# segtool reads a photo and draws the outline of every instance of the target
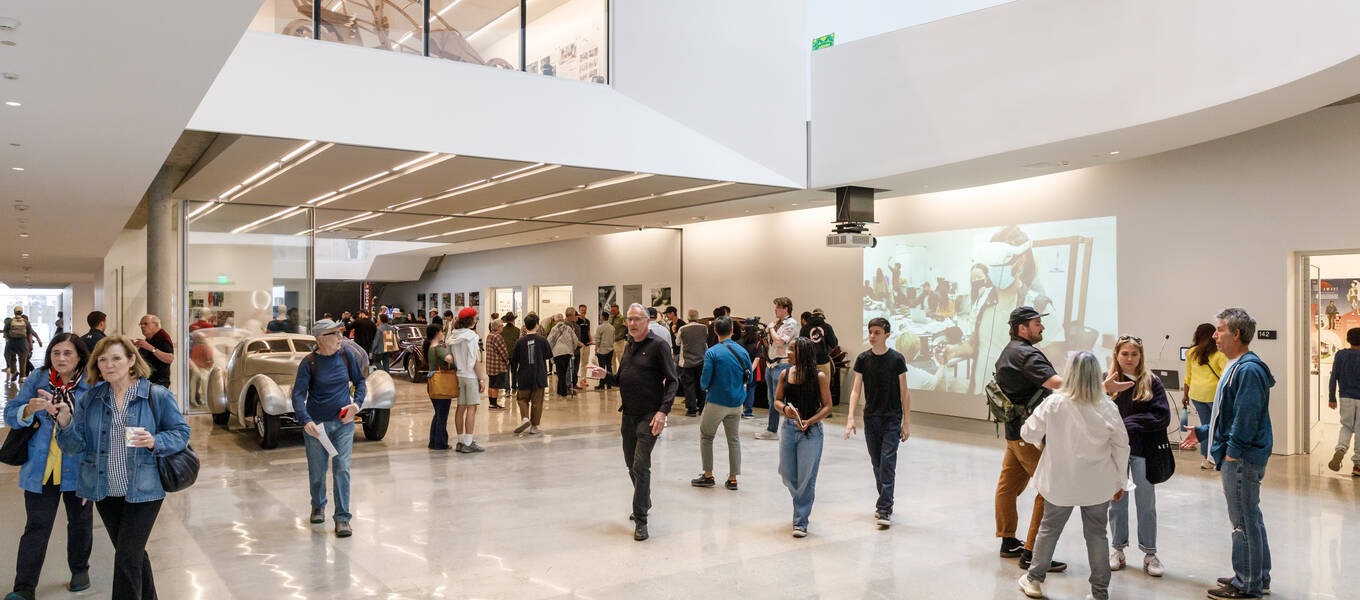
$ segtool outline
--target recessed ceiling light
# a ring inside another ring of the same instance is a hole
[[[15,101],[7,101],[4,103],[8,106],[15,107],[19,107],[23,105],[19,102]]]
[[[1120,153],[1120,151],[1116,151],[1111,151],[1107,153],[1112,156],[1115,155],[1119,155]]]
[[[26,238],[30,236],[30,234],[26,232],[21,232],[20,234],[19,232],[19,237],[24,238]]]
[[[26,259],[30,258],[30,254],[28,253],[24,253],[20,256],[22,256],[22,258]]]
[[[796,203],[793,203],[790,205],[794,206],[798,206],[800,204]]]
[[[26,170],[22,167],[12,167],[11,169],[14,171],[23,171]]]

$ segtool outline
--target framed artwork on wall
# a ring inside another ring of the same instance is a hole
[[[617,286],[598,286],[598,300],[597,315],[602,314],[607,314],[611,305],[618,303],[617,290]]]
[[[474,292],[476,291],[468,293],[468,306],[476,308],[480,306],[480,292]]]
[[[454,306],[458,307],[462,307],[466,306],[465,301],[465,295],[462,291],[454,294]]]

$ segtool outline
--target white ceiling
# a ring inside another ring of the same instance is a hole
[[[319,236],[460,244],[494,239],[499,244],[537,243],[544,236],[563,235],[562,229],[592,233],[611,233],[649,225],[645,216],[692,207],[699,214],[713,214],[713,209],[739,199],[789,191],[785,188],[621,171],[375,148],[299,140],[220,134],[175,191],[175,198],[193,201],[190,212],[193,231],[297,235],[311,230],[303,211],[288,211],[288,207],[317,206],[315,227]],[[205,203],[221,200],[216,209]]]
[[[0,45],[0,72],[18,74],[18,80],[0,79],[0,102],[19,102],[18,108],[0,103],[0,237],[8,241],[0,254],[0,282],[24,288],[26,274],[34,287],[63,286],[71,282],[92,280],[107,252],[258,7],[259,0],[96,2],[73,3],[32,0],[0,3],[0,16],[18,19],[22,23],[16,31],[0,34],[0,38],[16,45]]]

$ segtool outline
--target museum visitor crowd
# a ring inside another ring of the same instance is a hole
[[[517,435],[539,435],[551,373],[557,400],[569,400],[595,380],[597,390],[618,389],[622,454],[633,488],[631,515],[635,541],[648,540],[652,450],[666,428],[675,397],[683,394],[685,416],[699,419],[700,472],[690,485],[715,488],[713,443],[721,426],[727,443],[726,490],[739,490],[742,421],[753,419],[757,391],[764,388],[768,417],[753,439],[778,441],[778,473],[791,495],[793,538],[807,537],[824,441],[823,421],[830,417],[842,353],[835,332],[820,309],[794,316],[793,301],[781,296],[772,301],[773,320],[735,318],[724,305],[702,320],[697,310],[611,305],[591,322],[584,304],[550,316],[492,314],[485,338],[477,333],[477,309],[408,315],[386,309],[327,315],[310,325],[317,349],[300,362],[291,394],[295,417],[304,428],[313,524],[324,522],[330,470],[335,536],[350,537],[349,464],[356,415],[363,409],[369,368],[390,370],[398,323],[425,324],[421,355],[432,377],[457,383],[433,396],[428,448],[473,455],[487,450],[474,439],[476,413],[484,393],[492,410],[518,409]],[[993,506],[1000,554],[1026,569],[1017,584],[1026,596],[1040,598],[1047,575],[1068,567],[1053,557],[1056,541],[1074,510],[1081,513],[1093,599],[1108,598],[1111,572],[1125,568],[1132,502],[1144,572],[1159,578],[1166,570],[1157,553],[1156,487],[1171,478],[1175,464],[1168,435],[1176,412],[1162,382],[1149,371],[1141,338],[1118,336],[1106,371],[1090,351],[1069,352],[1061,373],[1044,353],[1044,314],[1027,305],[1009,311],[1008,334],[986,393],[989,410],[1006,437]],[[155,462],[186,449],[190,429],[168,387],[175,346],[154,314],[139,320],[141,337],[105,335],[107,316],[91,312],[88,334],[61,333],[48,340],[42,368],[25,370],[39,337],[18,308],[4,323],[8,385],[22,384],[3,410],[10,434],[28,436],[5,449],[23,451],[19,478],[28,519],[19,546],[11,600],[33,600],[59,504],[66,506],[70,591],[88,589],[94,510],[99,513],[114,547],[112,598],[155,598],[147,543],[165,492]],[[1200,447],[1202,469],[1220,471],[1231,527],[1233,573],[1208,592],[1209,598],[1253,598],[1269,593],[1271,564],[1259,494],[1273,442],[1268,408],[1273,376],[1250,347],[1256,323],[1244,310],[1230,307],[1197,328],[1186,361],[1180,426],[1186,433],[1181,448]],[[886,318],[872,318],[865,328],[870,347],[846,365],[854,372],[843,437],[863,434],[875,483],[873,521],[880,530],[891,527],[899,446],[911,438],[908,366]],[[1344,428],[1329,468],[1338,471],[1360,417],[1360,329],[1351,329],[1331,375],[1331,407],[1340,409]],[[1037,492],[1024,540],[1019,539],[1016,499],[1032,480]],[[265,331],[298,332],[296,311],[282,311]],[[1190,428],[1187,416],[1192,405],[1201,425]],[[1360,477],[1359,439],[1352,473]],[[456,440],[447,431],[451,408]],[[190,329],[215,326],[201,318]]]

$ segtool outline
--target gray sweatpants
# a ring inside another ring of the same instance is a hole
[[[1108,589],[1111,578],[1111,572],[1107,556],[1108,544],[1106,530],[1109,501],[1098,504],[1080,507],[1084,534],[1091,574],[1089,579],[1092,597],[1098,600],[1108,600]],[[1058,538],[1070,517],[1074,507],[1068,506],[1059,506],[1045,500],[1044,513],[1033,549],[1033,557],[1028,577],[1033,580],[1043,582],[1049,569]]]
[[[741,457],[738,430],[743,406],[728,407],[710,403],[703,407],[700,426],[700,445],[703,471],[711,472],[713,468],[713,443],[719,424],[723,426],[727,441],[729,464],[729,476],[735,476],[740,474]]]

